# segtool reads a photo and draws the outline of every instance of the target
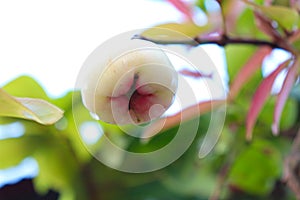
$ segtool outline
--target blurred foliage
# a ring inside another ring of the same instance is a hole
[[[23,119],[16,115],[2,115],[0,119],[0,126],[20,122],[24,128],[24,133],[21,137],[0,139],[0,170],[14,166],[27,157],[33,157],[39,164],[39,173],[34,179],[35,189],[40,193],[45,193],[51,189],[59,192],[61,200],[78,199],[102,199],[106,200],[125,199],[135,200],[146,199],[153,199],[174,200],[178,199],[194,200],[214,198],[223,199],[295,199],[294,195],[281,179],[284,173],[283,165],[285,158],[289,153],[299,124],[299,85],[295,86],[284,108],[280,125],[281,136],[277,137],[273,136],[271,129],[273,111],[276,104],[276,98],[273,94],[266,103],[257,119],[252,141],[245,141],[247,114],[255,90],[263,78],[262,74],[259,70],[251,74],[251,79],[244,84],[238,94],[228,106],[225,125],[217,144],[209,155],[202,159],[198,159],[199,144],[202,140],[209,124],[210,113],[204,114],[192,120],[199,120],[196,137],[186,152],[177,160],[165,168],[152,172],[140,174],[133,174],[116,171],[102,164],[92,156],[83,143],[79,132],[81,125],[87,122],[95,121],[83,105],[80,96],[75,92],[66,93],[63,97],[55,99],[48,96],[35,80],[25,76],[17,79],[4,86],[5,95],[12,95],[21,98],[41,99],[48,101],[47,105],[60,108],[64,111],[63,117],[51,125],[45,126],[35,121]],[[269,42],[273,40],[274,35],[270,34],[270,29],[263,30],[255,23],[257,10],[275,24],[279,35],[289,36],[298,32],[299,24],[299,16],[296,6],[291,6],[288,0],[273,1],[273,6],[266,6],[264,1],[253,1],[257,4],[225,0],[222,3],[223,15],[231,20],[226,25],[228,35],[258,39],[264,39]],[[148,142],[129,136],[116,126],[97,122],[102,127],[104,134],[120,147],[132,152],[150,152],[161,148],[170,142],[176,134],[179,125],[153,136]],[[168,42],[191,44],[191,41],[182,41],[179,35],[184,34],[192,38],[205,34],[209,31],[220,31],[212,13],[208,10],[208,4],[213,0],[198,0],[195,5],[206,13],[210,24],[199,28],[195,23],[158,25],[158,27],[176,30],[179,34],[170,35],[162,29],[158,31],[149,30],[140,35],[148,39],[161,40],[161,35],[167,34]],[[231,82],[251,57],[259,49],[255,45],[243,44],[228,44],[225,49],[228,71]],[[300,51],[299,46],[300,36],[294,35],[293,39],[286,37],[294,51]],[[95,144],[90,144],[89,149],[96,152],[102,146],[101,139]],[[0,97],[0,112],[6,109],[4,103],[1,90]],[[190,121],[180,124],[187,127],[187,135]],[[110,156],[118,162],[122,162],[121,157],[116,157]],[[278,182],[281,188],[280,194],[276,193],[278,189]],[[20,108],[10,108],[14,111]]]

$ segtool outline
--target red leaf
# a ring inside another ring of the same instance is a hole
[[[231,85],[230,92],[230,97],[231,99],[235,97],[238,93],[241,88],[251,77],[256,71],[260,68],[263,61],[266,56],[271,53],[272,50],[273,49],[267,46],[263,46],[258,49],[246,63],[241,69],[236,76]]]
[[[213,76],[212,72],[211,74],[203,74],[197,71],[192,71],[188,69],[182,69],[184,70],[180,70],[179,73],[185,76],[188,76],[194,78],[212,78],[212,74]]]
[[[289,93],[293,86],[296,78],[297,68],[297,67],[299,63],[297,60],[289,70],[284,81],[281,89],[279,93],[278,94],[274,112],[274,117],[272,126],[272,130],[273,134],[277,135],[279,132],[279,124],[282,112],[287,99],[289,95]]]
[[[186,3],[181,0],[168,0],[168,2],[172,4],[175,7],[189,19],[191,20],[193,19],[193,15],[191,7],[189,7]]]
[[[249,141],[252,137],[252,134],[253,128],[257,119],[258,115],[260,112],[271,91],[275,79],[282,70],[284,68],[289,64],[290,60],[287,60],[279,65],[276,70],[275,70],[267,77],[262,81],[255,93],[253,97],[247,117],[246,122],[246,137]]]

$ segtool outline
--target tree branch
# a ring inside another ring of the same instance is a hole
[[[161,44],[165,45],[172,44],[180,44],[194,46],[202,45],[207,44],[215,44],[221,46],[225,46],[229,44],[245,44],[259,46],[269,46],[272,48],[276,48],[288,51],[292,53],[294,53],[294,48],[293,50],[290,46],[278,43],[268,41],[264,40],[255,39],[243,38],[231,38],[227,36],[224,36],[220,38],[214,39],[203,39],[197,38],[189,40],[173,40],[175,41],[170,40],[164,41],[158,40],[154,40],[144,37],[140,35],[137,35],[132,38],[134,39],[140,39],[149,41],[153,42],[157,44]]]
[[[258,46],[262,46],[264,45],[269,46],[273,48],[278,48],[288,50],[283,47],[279,46],[278,44],[263,40],[252,39],[244,38],[230,38],[226,36],[225,36],[218,40],[203,40],[196,38],[195,40],[199,45],[202,44],[216,44],[220,46],[225,46],[229,44],[248,44]]]

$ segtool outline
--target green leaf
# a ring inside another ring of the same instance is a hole
[[[18,164],[24,159],[29,156],[31,156],[32,153],[39,142],[38,138],[32,137],[22,137],[18,138],[13,138],[2,140],[0,140],[0,169],[9,168],[7,167],[12,167]]]
[[[253,143],[247,148],[237,157],[235,162],[231,170],[229,177],[229,183],[242,190],[248,193],[258,195],[265,195],[269,193],[273,187],[273,185],[280,176],[281,170],[281,161],[282,163],[280,152],[270,143],[266,141],[262,140],[258,140]]]
[[[53,189],[61,194],[60,199],[75,199],[75,196],[80,196],[85,188],[82,188],[82,179],[81,181],[78,175],[79,171],[79,166],[68,145],[62,140],[55,140],[55,137],[51,138],[49,137],[48,139],[43,141],[40,148],[34,152],[33,157],[37,160],[39,167],[39,173],[34,180],[35,188],[38,192],[43,193],[47,192],[48,190]],[[81,184],[81,188],[79,187]]]
[[[14,96],[21,97],[36,98],[40,98],[48,101],[50,99],[49,98],[43,89],[39,84],[39,83],[30,77],[28,76],[21,76],[10,82],[3,87],[4,90],[10,94]]]
[[[212,25],[208,24],[204,26],[199,26],[193,23],[189,22],[184,24],[172,23],[159,25],[148,29],[141,33],[140,37],[149,40],[160,43],[186,43],[190,42],[191,43],[195,43],[194,38],[201,34],[207,33],[212,30]]]
[[[196,3],[197,8],[198,7],[205,12],[207,11],[205,4],[206,0],[197,0]]]
[[[266,16],[275,21],[282,27],[290,31],[296,28],[298,24],[299,18],[299,16],[296,10],[289,8],[281,6],[260,6],[259,8]]]
[[[264,15],[272,20],[276,21],[278,24],[278,25],[287,30],[290,31],[295,30],[293,29],[297,28],[299,21],[299,17],[298,12],[294,9],[282,6],[275,5],[273,6],[261,6],[247,1],[243,1],[245,2],[252,6],[253,6],[253,8],[258,10],[264,14]]]
[[[297,103],[294,99],[290,98],[287,101],[283,111],[282,116],[283,116],[280,122],[280,130],[286,130],[292,127],[295,123],[297,119],[298,112],[298,108]],[[276,101],[276,97],[274,96],[273,95],[266,104],[263,109],[258,119],[260,125],[266,127],[270,128],[273,121],[273,117],[272,116],[274,112],[275,103]]]
[[[79,132],[80,131],[80,127],[84,122],[88,121],[92,121],[94,120],[91,116],[89,112],[84,106],[82,102],[82,100],[80,92],[76,92],[68,94],[67,95],[59,100],[62,102],[57,102],[57,104],[62,106],[62,107],[66,109],[65,115],[63,120],[67,120],[67,124],[66,128],[60,131],[60,133],[68,138],[75,154],[76,154],[77,158],[80,162],[86,162],[90,160],[91,156],[91,155],[85,147]],[[57,127],[60,124],[56,124]],[[73,103],[72,100],[72,96],[73,98]]]
[[[236,30],[237,34],[245,36],[253,36],[256,34],[257,30],[254,17],[253,11],[250,9],[245,9],[245,10],[240,16],[237,21]]]
[[[246,65],[242,66],[238,73],[234,78],[234,79],[231,84],[230,93],[231,93],[231,97],[234,97],[240,90],[256,73],[261,67],[265,57],[271,53],[272,49],[269,47],[263,46],[258,49],[245,64]]]
[[[187,160],[187,162],[183,167],[178,169],[172,173],[169,172],[168,176],[163,179],[162,182],[169,190],[173,191],[178,194],[181,194],[185,196],[189,195],[190,196],[194,195],[197,196],[202,196],[208,198],[213,191],[217,180],[216,175],[211,169],[211,166],[207,164],[205,165],[198,166],[195,164],[193,159]],[[207,159],[206,162],[210,162]],[[187,182],[189,184],[183,184]]]
[[[285,106],[282,112],[282,116],[283,116],[280,121],[280,129],[282,130],[286,130],[292,127],[297,122],[297,118],[299,110],[299,107],[297,103],[294,99],[289,98],[286,102]]]
[[[239,71],[250,58],[257,49],[257,47],[255,47],[247,45],[228,45],[225,47],[225,51],[227,64],[229,76],[231,81],[234,80],[235,77]],[[238,55],[240,56],[235,56]]]
[[[300,84],[299,83],[295,85],[293,89],[292,87],[291,93],[291,97],[292,97],[298,101],[300,101]]]
[[[26,119],[31,120],[33,120],[39,123],[47,125],[52,124],[59,120],[63,115],[63,111],[57,107],[51,104],[44,100],[39,99],[25,98],[17,98],[12,96],[7,93],[2,89],[0,89],[0,116],[7,117],[13,117]]]
[[[241,103],[245,106],[243,108],[247,108],[251,99],[248,95],[253,93],[253,88],[257,88],[257,84],[261,80],[261,76],[257,77],[260,73],[259,69],[250,77],[248,73],[247,75],[249,79],[246,81],[245,77],[242,77],[241,71],[244,71],[246,64],[250,70],[251,66],[251,59],[256,61],[254,55],[258,49],[257,47],[246,45],[227,45],[225,48],[225,52],[228,70],[230,80],[231,90],[230,90],[232,97],[239,101],[240,96],[242,101]],[[241,80],[243,83],[247,82],[247,85],[239,83]],[[235,93],[232,89],[235,84]]]
[[[241,36],[246,38],[248,37],[266,40],[269,40],[269,37],[264,34],[257,25],[255,20],[256,20],[252,9],[248,8],[246,8],[241,14],[237,20],[235,27],[235,30],[237,37]]]

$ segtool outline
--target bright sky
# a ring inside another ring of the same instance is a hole
[[[53,0],[49,1],[33,0],[12,0],[8,1],[0,1],[0,22],[1,26],[0,43],[0,86],[20,75],[25,74],[35,77],[52,96],[59,96],[67,90],[72,89],[76,80],[77,74],[82,64],[89,54],[99,45],[108,38],[126,31],[153,26],[158,23],[178,21],[181,17],[180,13],[166,2],[150,0],[110,0],[108,1],[90,0],[85,1],[81,0]]]

